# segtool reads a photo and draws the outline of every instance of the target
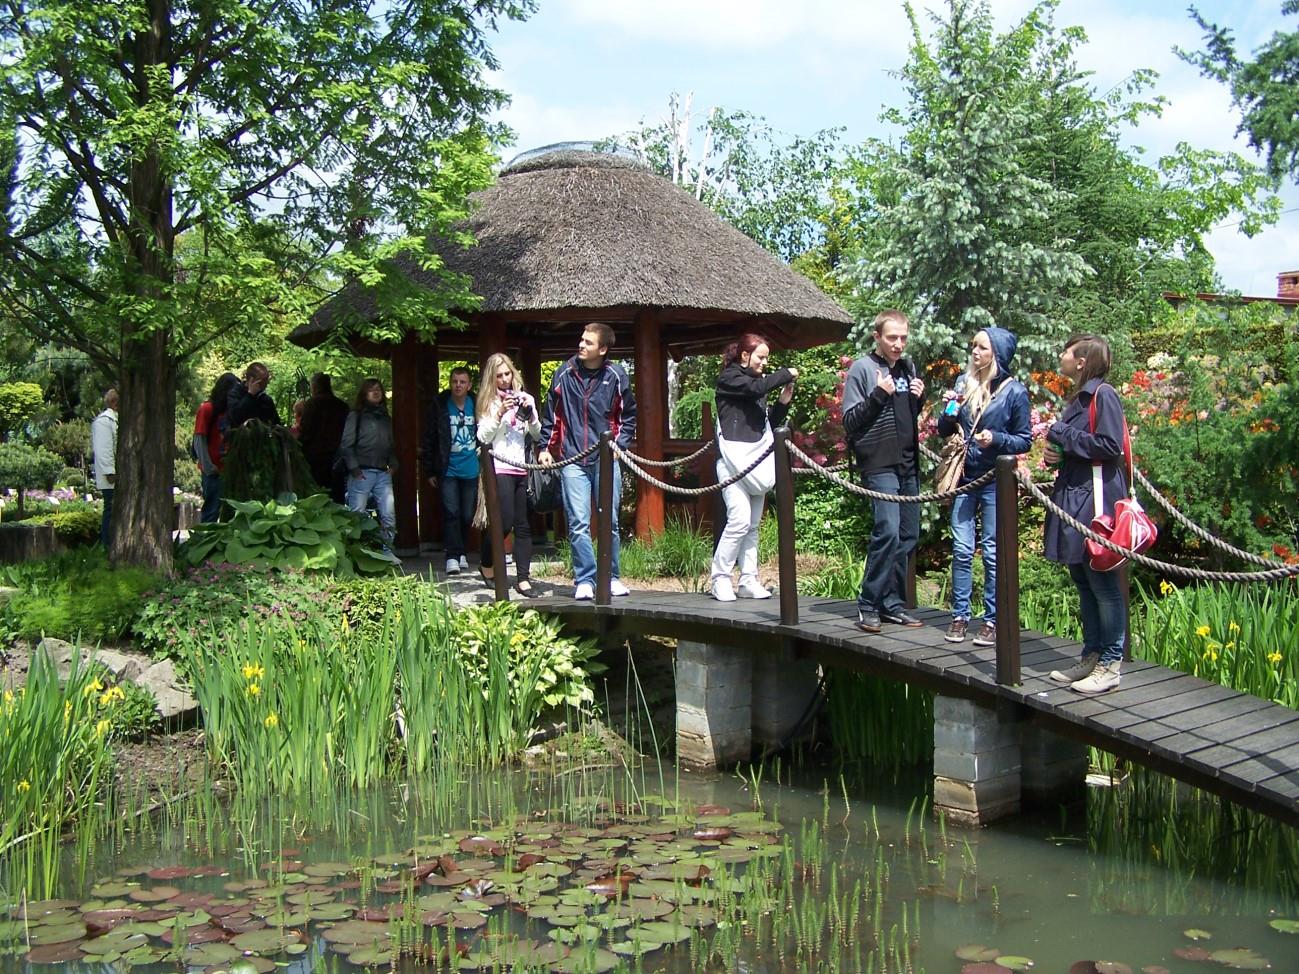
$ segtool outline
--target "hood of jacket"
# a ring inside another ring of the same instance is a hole
[[[1003,376],[1011,375],[1010,365],[1017,349],[1018,339],[1012,332],[1007,329],[995,326],[982,329],[987,336],[998,368],[998,373]]]

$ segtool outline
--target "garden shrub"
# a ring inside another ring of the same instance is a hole
[[[285,501],[225,501],[232,514],[228,521],[197,525],[179,549],[180,559],[190,566],[208,561],[247,564],[255,568],[323,572],[342,576],[388,573],[401,567],[398,558],[384,550],[377,521],[367,515],[353,512],[321,493],[302,498],[286,497]]]
[[[19,589],[4,606],[0,617],[9,636],[33,639],[47,636],[68,640],[94,641],[119,638],[127,632],[144,593],[156,584],[158,575],[140,568],[110,568],[101,548],[75,550],[40,562],[13,566],[5,573],[11,584]]]
[[[26,523],[45,524],[53,526],[58,537],[63,541],[71,545],[94,543],[99,537],[102,515],[100,511],[93,508],[86,507],[81,509],[61,510],[28,518]]]
[[[429,584],[428,580],[417,575],[394,575],[390,576],[355,577],[336,580],[328,584],[326,591],[330,604],[337,607],[349,626],[359,638],[378,638],[382,633],[385,615],[391,606],[399,602],[405,590]]]
[[[140,740],[161,727],[161,719],[154,694],[146,688],[128,680],[117,681],[106,667],[96,662],[91,662],[91,681],[82,692],[96,696],[101,718],[109,721],[104,735],[114,740]]]
[[[25,490],[33,489],[51,489],[64,467],[62,458],[46,449],[19,443],[2,443],[0,447],[0,488],[18,490],[19,510],[23,510]]]
[[[86,473],[80,468],[76,467],[65,467],[58,476],[57,483],[66,486],[70,488],[79,489],[85,488],[87,481]]]
[[[88,459],[91,451],[91,435],[90,422],[84,419],[75,419],[55,423],[45,430],[41,437],[41,446],[61,456],[69,467],[80,470]]]
[[[180,658],[190,644],[218,642],[245,620],[269,624],[283,621],[295,625],[313,618],[333,631],[341,627],[342,607],[332,594],[326,577],[297,571],[269,573],[230,563],[210,563],[186,569],[144,596],[131,625],[140,648],[152,653]]]
[[[795,531],[799,552],[833,556],[846,546],[864,553],[873,524],[869,502],[862,498],[847,492],[839,486],[817,477],[800,477],[796,482],[795,517]]]
[[[18,429],[40,410],[44,400],[43,392],[40,385],[28,382],[0,383],[0,432],[5,434]]]
[[[320,491],[298,442],[286,427],[271,427],[257,420],[252,420],[229,433],[222,477],[222,497],[236,501],[254,500],[263,502],[287,494],[309,495]]]

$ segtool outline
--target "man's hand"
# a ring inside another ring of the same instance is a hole
[[[877,384],[879,388],[886,392],[890,397],[896,393],[896,385],[891,374],[886,374],[881,376]]]
[[[356,470],[352,472],[350,476],[354,479],[359,480],[364,477],[364,473],[359,467]]]
[[[105,479],[111,484],[115,484],[115,474],[105,474]]]
[[[438,485],[438,477],[434,476],[429,476],[427,479],[428,484],[435,489]]]
[[[1059,463],[1062,458],[1062,454],[1059,445],[1052,443],[1048,443],[1044,451],[1043,458],[1045,463],[1049,466],[1054,466]]]
[[[923,380],[918,377],[914,377],[910,380],[909,391],[912,396],[919,398],[923,397],[925,388]]]
[[[537,461],[543,466],[551,466],[554,462],[552,455],[547,451],[540,451],[537,456]]]

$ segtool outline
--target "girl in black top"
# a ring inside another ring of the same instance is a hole
[[[771,348],[763,337],[749,333],[727,347],[723,356],[723,367],[716,384],[718,461],[717,474],[719,482],[729,481],[748,468],[772,444],[772,427],[781,425],[787,415],[798,370],[783,368],[768,376],[764,374]],[[711,594],[720,601],[734,601],[737,593],[730,577],[737,561],[740,565],[739,596],[768,599],[772,593],[762,586],[757,575],[758,530],[767,493],[774,487],[774,456],[770,454],[740,481],[723,488],[722,495],[727,511],[727,522],[720,536],[711,567]],[[776,403],[768,407],[766,400],[768,393],[783,386]]]

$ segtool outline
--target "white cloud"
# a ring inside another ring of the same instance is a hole
[[[624,103],[593,103],[582,101],[563,104],[547,103],[527,93],[515,93],[509,106],[498,116],[517,133],[514,145],[503,153],[505,163],[516,153],[557,142],[598,140],[637,127],[643,113]]]
[[[1299,213],[1288,213],[1283,216],[1280,224],[1251,238],[1243,237],[1235,227],[1225,227],[1207,235],[1206,244],[1215,258],[1218,271],[1226,287],[1250,296],[1270,297],[1277,294],[1277,273],[1299,269]],[[1291,198],[1290,205],[1296,205],[1296,200]]]

